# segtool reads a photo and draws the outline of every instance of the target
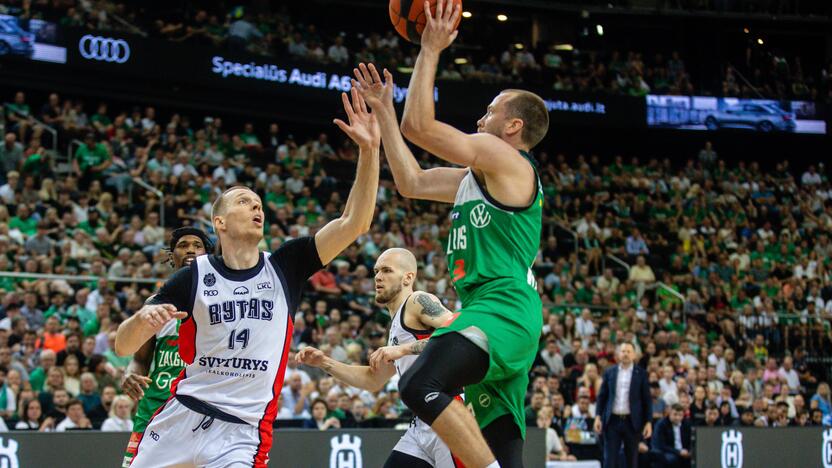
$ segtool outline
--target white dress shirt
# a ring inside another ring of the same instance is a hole
[[[681,424],[679,425],[674,425],[676,424],[672,425],[674,434],[674,445],[675,449],[681,451],[683,448],[681,434]]]
[[[616,391],[613,409],[613,413],[617,415],[629,415],[630,413],[629,394],[633,371],[633,363],[627,369],[620,365],[619,364],[616,385]]]

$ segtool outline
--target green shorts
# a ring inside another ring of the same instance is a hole
[[[462,332],[471,327],[475,327],[483,332],[487,338],[489,355],[489,368],[482,382],[464,387],[465,400],[474,413],[480,427],[484,428],[500,416],[510,413],[525,438],[525,396],[529,381],[528,375],[537,353],[542,326],[542,304],[536,291],[523,282],[508,279],[489,282],[477,289],[454,316],[453,320],[433,333],[434,337],[453,332]]]

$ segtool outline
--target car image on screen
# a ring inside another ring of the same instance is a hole
[[[16,17],[4,15],[0,15],[0,56],[9,55],[19,55],[30,59],[34,53],[35,38],[35,34],[23,30],[20,26]]]
[[[742,103],[738,105],[728,107],[708,114],[704,119],[704,123],[708,130],[716,130],[727,127],[747,128],[764,132],[780,131],[793,132],[796,128],[795,114],[783,110],[775,104]]]

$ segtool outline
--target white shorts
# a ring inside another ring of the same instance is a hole
[[[160,412],[152,418],[145,431],[130,468],[172,468],[197,467],[214,468],[266,466],[266,464],[255,465],[255,455],[260,447],[261,443],[257,428],[247,424],[232,423],[216,419],[209,423],[209,417],[189,409],[174,398],[167,402]],[[268,463],[267,452],[265,462]],[[265,447],[266,452],[271,447]]]
[[[415,426],[410,426],[393,450],[399,452],[424,460],[435,468],[454,468],[458,466],[454,461],[451,451],[441,439],[431,428],[421,421],[418,421]]]

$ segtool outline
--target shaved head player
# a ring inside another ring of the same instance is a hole
[[[417,274],[417,260],[409,250],[398,248],[385,250],[378,258],[375,267],[376,302],[386,307],[392,319],[388,337],[388,346],[377,350],[373,355],[374,366],[353,366],[336,361],[315,348],[307,347],[298,352],[298,361],[308,365],[321,368],[340,381],[373,392],[381,390],[390,378],[397,373],[401,376],[408,370],[427,342],[424,340],[437,328],[449,320],[452,315],[434,295],[419,291],[414,292],[413,288]],[[447,446],[430,427],[418,418],[414,418],[406,432],[394,448],[383,468],[454,468],[458,466]]]

